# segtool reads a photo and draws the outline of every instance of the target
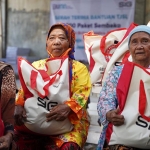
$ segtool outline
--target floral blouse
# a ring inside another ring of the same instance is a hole
[[[109,74],[104,84],[100,93],[99,99],[98,101],[97,108],[99,116],[100,122],[102,123],[103,127],[103,129],[101,133],[97,148],[97,150],[102,150],[103,148],[104,143],[106,134],[106,132],[108,125],[109,122],[106,119],[106,113],[109,111],[117,108],[118,103],[116,95],[116,89],[119,78],[123,68],[123,66],[115,66]]]
[[[74,142],[78,144],[81,147],[85,144],[87,136],[89,125],[88,115],[87,112],[86,107],[87,103],[91,88],[91,85],[89,73],[85,65],[77,61],[73,60],[72,63],[72,75],[71,90],[72,96],[69,101],[68,99],[65,103],[73,110],[73,113],[69,115],[69,119],[74,126],[74,129],[70,132],[56,136],[52,136],[53,139],[58,147],[62,147],[60,146],[65,142]],[[22,89],[20,89],[18,95],[16,99],[16,105],[24,105],[24,93]],[[45,65],[46,59],[42,60],[40,60],[35,62],[32,64],[35,68],[39,69],[43,69]]]

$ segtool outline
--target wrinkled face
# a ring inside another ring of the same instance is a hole
[[[134,62],[138,63],[142,61],[145,62],[143,61],[147,62],[145,61],[149,62],[150,58],[150,35],[148,33],[142,32],[138,32],[134,34],[133,34],[130,40],[129,46],[131,55],[132,55],[133,61]]]
[[[53,56],[54,57],[58,57],[62,55],[69,47],[69,42],[64,30],[63,27],[59,26],[57,26],[53,28],[49,36],[47,44],[48,50]]]

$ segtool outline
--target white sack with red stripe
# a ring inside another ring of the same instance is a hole
[[[35,68],[23,58],[19,58],[18,63],[19,75],[22,87],[24,91],[26,99],[25,102],[24,107],[26,111],[27,118],[24,124],[30,131],[41,134],[48,135],[54,135],[65,133],[70,131],[73,129],[73,125],[70,123],[69,119],[65,119],[64,121],[59,121],[53,120],[49,122],[46,121],[46,115],[51,109],[53,107],[59,104],[63,104],[66,100],[70,99],[69,73],[69,62],[68,57],[62,58],[64,59],[59,58],[49,59],[47,60],[45,68],[39,70]]]
[[[149,69],[146,69],[139,66],[131,62],[127,62],[124,67],[118,83],[117,90],[117,94],[119,105],[121,111],[121,115],[123,115],[125,119],[125,123],[123,125],[119,126],[113,126],[113,132],[112,132],[110,140],[109,145],[119,144],[123,144],[123,145],[144,149],[150,149],[150,74]]]

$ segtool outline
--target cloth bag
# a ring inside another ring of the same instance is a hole
[[[73,129],[73,125],[70,123],[69,119],[65,119],[64,121],[59,121],[53,120],[49,122],[46,121],[46,115],[51,109],[53,107],[59,104],[63,104],[66,100],[70,99],[69,73],[69,61],[68,57],[63,57],[65,58],[61,58],[55,59],[56,58],[48,59],[46,62],[45,68],[42,70],[38,70],[35,68],[23,58],[19,58],[18,61],[18,67],[19,75],[22,87],[24,91],[26,99],[25,102],[24,107],[26,111],[27,118],[24,124],[30,131],[41,134],[48,135],[55,135],[65,133],[70,131]]]
[[[83,37],[84,39],[85,50],[88,60],[90,67],[90,72],[91,80],[92,84],[95,84],[97,82],[101,82],[104,77],[104,73],[106,77],[108,73],[111,68],[114,64],[116,62],[121,61],[124,55],[128,50],[127,39],[127,37],[130,32],[130,31],[137,25],[133,23],[128,27],[130,28],[120,28],[113,30],[112,30],[105,35],[103,36],[95,34],[91,31],[87,33],[85,33]],[[110,65],[107,67],[108,63]],[[112,62],[111,60],[112,58],[113,57],[113,58]],[[105,71],[106,66],[107,68],[107,69]],[[113,55],[114,55],[115,52],[115,54],[114,58]],[[117,48],[117,53],[116,51]]]
[[[113,131],[110,138],[109,145],[119,144],[123,144],[123,145],[144,149],[150,149],[150,74],[149,69],[147,70],[138,65],[131,62],[130,62],[125,63],[125,64],[121,75],[117,86],[117,96],[120,110],[125,119],[125,123],[123,125],[119,126],[113,126]]]
[[[102,81],[102,85],[104,83],[107,76],[110,72],[113,67],[121,64],[124,64],[127,60],[132,61],[132,59],[129,52],[128,43],[128,36],[132,29],[133,29],[138,25],[134,23],[131,23],[127,30],[127,31],[122,40],[119,44],[115,51],[114,52],[111,58],[107,64],[105,71],[103,75]]]
[[[83,37],[84,39],[85,50],[88,60],[90,66],[89,67],[91,79],[91,81],[93,84],[99,81],[101,78],[104,72],[105,68],[107,64],[107,63],[115,50],[117,46],[118,45],[113,42],[116,41],[120,41],[123,37],[127,29],[123,28],[122,29],[110,31],[109,33],[104,36],[98,35],[93,33],[95,32],[91,31],[87,33],[85,33]]]

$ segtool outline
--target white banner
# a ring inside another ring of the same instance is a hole
[[[50,25],[51,25],[58,22],[62,22],[70,24],[74,29],[76,33],[75,57],[78,60],[87,61],[87,59],[84,48],[83,38],[83,34],[88,32],[92,30],[96,34],[105,35],[107,32],[116,28],[124,28],[129,27],[130,23],[134,21],[135,0],[51,0],[50,9]]]

